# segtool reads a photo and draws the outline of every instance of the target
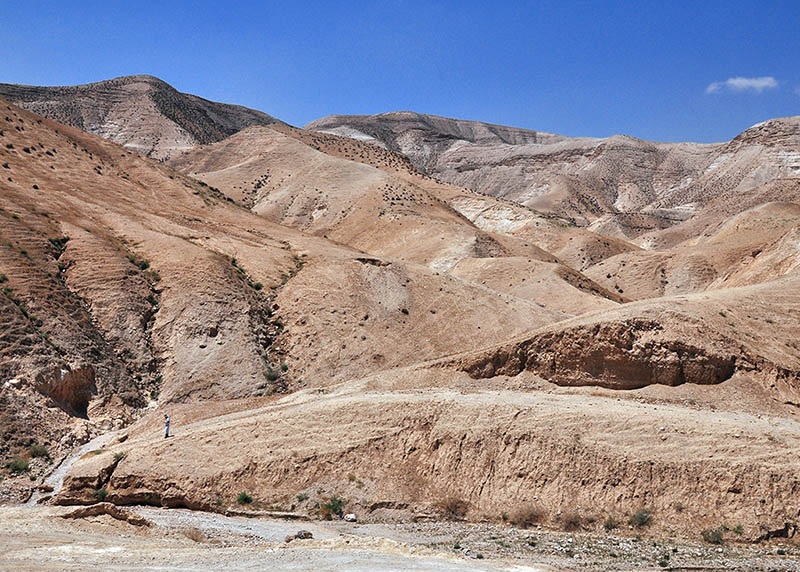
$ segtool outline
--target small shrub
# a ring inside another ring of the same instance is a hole
[[[269,381],[275,381],[279,379],[280,375],[278,372],[271,368],[268,368],[264,373],[265,378]]]
[[[5,274],[1,273],[0,274],[0,284],[5,282],[7,281],[7,277]]]
[[[146,270],[150,267],[150,263],[146,260],[143,260],[139,261],[138,266],[142,271]]]
[[[260,281],[258,282],[251,283],[251,285],[255,290],[259,291],[263,289],[263,285]]]
[[[117,462],[121,461],[124,458],[125,454],[124,452],[115,452],[113,456],[114,461]]]
[[[320,504],[320,516],[324,519],[329,520],[334,516],[342,517],[344,506],[347,501],[335,495]]]
[[[95,496],[99,502],[104,502],[107,497],[107,491],[104,486],[103,488],[99,489],[95,491]]]
[[[723,543],[724,539],[725,528],[720,526],[703,530],[701,533],[701,535],[704,541],[709,543],[718,545]]]
[[[243,492],[240,492],[236,499],[237,503],[241,505],[250,504],[253,502],[253,499],[251,495],[250,496],[247,492],[241,491]]]
[[[302,493],[297,494],[296,498],[298,502],[303,502],[309,498],[309,495],[306,493],[304,492],[300,492]]]
[[[29,448],[29,452],[32,457],[36,458],[36,457],[48,459],[50,458],[49,452],[46,447],[40,444],[34,444]]]
[[[582,527],[583,523],[583,519],[579,513],[575,511],[569,511],[561,515],[561,525],[564,531],[569,532],[573,532],[578,530]]]
[[[603,526],[604,530],[609,531],[613,530],[619,527],[620,523],[613,516],[609,516],[604,520]]]
[[[642,509],[632,514],[629,519],[629,523],[633,526],[640,528],[649,525],[652,521],[652,512],[647,509]]]
[[[514,525],[523,528],[527,528],[536,524],[539,524],[545,521],[547,517],[547,512],[543,507],[537,504],[529,504],[521,507],[510,514],[509,522]]]
[[[438,503],[438,507],[442,512],[444,517],[451,520],[456,520],[463,519],[467,514],[469,507],[469,503],[461,498],[455,497],[448,497]]]
[[[13,460],[7,464],[7,469],[12,473],[23,473],[28,471],[29,467],[29,460],[18,457]]]
[[[738,524],[733,528],[733,532],[738,535],[742,535],[744,531],[743,526],[742,524]]]
[[[285,364],[282,364],[280,368],[283,373],[284,371],[284,373],[288,371],[288,365],[284,363]]]

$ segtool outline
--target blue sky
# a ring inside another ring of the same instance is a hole
[[[0,61],[0,82],[39,85],[71,85],[139,73],[155,74],[180,90],[210,99],[255,107],[298,126],[328,114],[376,113],[403,109],[579,136],[607,136],[620,133],[658,141],[720,141],[729,139],[751,125],[768,118],[800,114],[800,5],[799,1],[655,2],[475,2],[394,1],[380,2],[222,2],[16,1],[0,0],[0,45],[6,54]]]

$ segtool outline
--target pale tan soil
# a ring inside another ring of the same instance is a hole
[[[614,391],[564,390],[528,377],[530,393],[521,393],[517,379],[484,380],[484,389],[459,389],[468,385],[450,377],[451,390],[403,389],[408,386],[442,384],[449,376],[440,370],[408,369],[320,392],[316,390],[299,392],[260,408],[190,420],[189,408],[174,410],[175,438],[162,438],[158,418],[148,417],[130,428],[127,440],[77,463],[68,475],[59,502],[91,502],[100,486],[107,490],[107,499],[119,504],[153,501],[170,506],[229,507],[241,490],[251,491],[258,504],[291,511],[314,512],[314,504],[332,495],[344,496],[363,520],[381,520],[393,514],[440,513],[440,503],[451,497],[469,502],[468,518],[498,521],[503,512],[510,514],[531,502],[544,506],[547,520],[557,527],[559,512],[578,512],[589,530],[597,530],[608,516],[621,521],[646,506],[656,515],[647,534],[697,537],[698,531],[725,523],[743,525],[742,538],[753,539],[796,518],[798,485],[794,471],[800,446],[800,428],[793,408],[774,404],[774,413],[767,415],[757,401],[737,405],[739,390],[752,391],[753,380],[743,375],[717,388],[682,386],[664,399],[664,392],[650,387],[622,398]],[[309,499],[297,502],[300,492]],[[706,409],[713,401],[718,410]]]
[[[56,459],[100,433],[120,429],[111,442],[82,456],[69,470],[56,502],[138,504],[222,511],[233,508],[241,491],[254,496],[253,508],[318,516],[320,503],[341,495],[363,524],[443,518],[453,510],[493,525],[531,505],[541,509],[543,525],[557,530],[577,521],[579,542],[607,547],[602,524],[652,510],[653,522],[640,531],[648,550],[619,541],[631,567],[654,568],[672,536],[699,543],[702,530],[740,526],[743,541],[774,534],[799,522],[800,314],[794,120],[782,120],[744,134],[706,167],[718,149],[662,146],[620,138],[604,142],[530,141],[524,133],[461,125],[454,132],[495,146],[500,158],[528,161],[500,146],[552,145],[555,157],[537,147],[534,161],[557,161],[573,178],[552,175],[552,189],[529,189],[554,215],[433,180],[382,147],[280,127],[255,127],[175,159],[175,164],[205,183],[93,137],[4,104],[0,120],[0,321],[0,451],[5,462],[42,442]],[[513,558],[517,552],[495,551],[484,535],[504,535],[491,526],[461,529],[433,526],[374,534],[466,539],[488,555]],[[1,481],[0,499],[21,500],[47,472],[47,458],[34,458],[28,471]],[[358,544],[358,557],[383,559],[388,568],[407,568],[409,555],[371,539]],[[314,562],[346,558],[321,535]],[[566,538],[546,537],[542,560],[567,551]],[[199,526],[241,530],[239,521],[217,526],[216,516],[194,516]],[[287,567],[308,565],[293,543],[285,552]],[[163,413],[172,415],[174,437],[163,439]],[[208,558],[232,567],[237,562],[221,549]],[[196,554],[189,551],[169,565],[191,567]],[[258,558],[244,549],[230,552],[255,567]],[[756,551],[733,557],[744,570]],[[688,183],[702,169],[703,194]],[[584,217],[585,228],[572,227],[565,217]],[[507,540],[514,547],[527,541],[515,532]],[[268,547],[273,529],[265,525],[260,533]],[[700,561],[714,555],[697,547]]]
[[[184,510],[136,509],[135,513],[153,524],[148,527],[138,527],[103,516],[68,521],[59,517],[69,509],[5,507],[0,508],[0,569],[26,572],[53,570],[83,570],[94,567],[112,572],[134,569],[172,571],[215,570],[342,570],[386,572],[403,570],[512,572],[614,570],[630,572],[662,569],[658,562],[666,557],[671,570],[764,571],[770,570],[793,571],[800,569],[796,544],[776,543],[767,546],[727,545],[722,547],[666,541],[652,543],[624,537],[558,533],[493,526],[450,523],[430,523],[407,525],[366,525],[335,522],[293,522],[189,512]],[[282,540],[302,528],[311,532],[314,538],[286,543]]]
[[[76,86],[46,87],[0,84],[0,97],[40,115],[100,136],[141,154],[163,160],[196,145],[220,140],[250,125],[276,124],[280,121],[262,112],[238,106],[213,102],[188,94],[181,93],[157,78],[145,75],[122,77],[90,84]]]

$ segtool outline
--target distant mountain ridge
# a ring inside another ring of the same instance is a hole
[[[745,130],[730,142],[717,144],[659,143],[619,135],[601,139],[578,138],[406,112],[373,115],[332,115],[309,123],[305,129],[348,136],[382,145],[407,156],[414,165],[437,179],[493,196],[505,198],[543,212],[553,214],[610,235],[632,238],[672,226],[690,217],[719,196],[739,195],[749,206],[757,204],[760,185],[773,180],[784,190],[769,196],[769,200],[795,200],[799,194],[795,178],[800,171],[800,116],[769,120]]]
[[[93,83],[73,86],[45,87],[5,84],[0,84],[0,96],[28,110],[62,123],[76,127],[132,149],[144,155],[159,159],[166,159],[183,150],[199,145],[219,141],[251,125],[268,125],[282,122],[266,113],[236,105],[213,102],[194,95],[182,93],[158,78],[147,75],[134,75]]]

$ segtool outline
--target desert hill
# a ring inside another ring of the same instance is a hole
[[[369,116],[332,116],[309,123],[308,129],[329,133],[346,134],[402,152],[421,170],[442,180],[557,215],[607,235],[631,239],[647,234],[646,240],[661,240],[660,245],[674,244],[675,238],[662,231],[682,222],[704,208],[722,211],[727,203],[726,217],[734,214],[740,204],[746,208],[768,201],[796,200],[798,118],[775,119],[751,128],[725,144],[653,143],[621,135],[604,139],[570,138],[483,125],[403,112]],[[692,230],[702,232],[698,224]]]
[[[220,140],[250,125],[278,124],[278,120],[262,112],[235,105],[212,102],[194,95],[181,93],[160,79],[145,75],[136,75],[76,86],[46,87],[0,84],[0,97],[45,117],[93,133],[150,157],[161,159],[168,158],[180,150]]]
[[[632,533],[698,536],[698,530],[736,522],[748,540],[800,521],[798,468],[800,380],[797,207],[792,169],[793,120],[781,120],[724,145],[670,147],[625,140],[590,142],[487,126],[416,121],[464,138],[457,146],[573,146],[577,163],[590,162],[581,152],[595,144],[604,173],[616,144],[618,178],[654,184],[630,212],[597,201],[595,225],[565,207],[541,212],[526,204],[453,185],[388,144],[378,145],[355,132],[319,133],[277,124],[251,126],[221,140],[174,153],[168,162],[156,162],[111,142],[4,103],[0,117],[0,272],[2,276],[0,352],[1,452],[8,464],[1,491],[5,500],[22,499],[48,467],[42,447],[55,459],[91,437],[108,432],[111,442],[72,464],[55,503],[91,503],[97,500],[216,510],[236,508],[238,494],[248,492],[257,507],[317,515],[325,502],[338,497],[363,520],[460,517],[598,530],[646,513],[647,523]],[[692,194],[691,181],[712,177],[723,149],[731,163],[720,196]],[[172,415],[174,438],[162,438],[162,413]],[[570,190],[558,204],[590,204]],[[585,183],[593,196],[619,199]]]

